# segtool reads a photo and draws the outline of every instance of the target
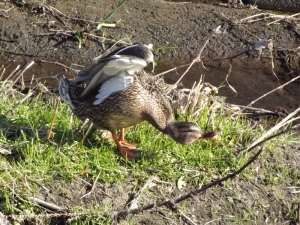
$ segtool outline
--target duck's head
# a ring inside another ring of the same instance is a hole
[[[199,126],[194,123],[190,122],[179,122],[175,121],[169,123],[166,129],[166,133],[173,139],[177,142],[183,145],[188,145],[200,140],[213,138],[218,134],[215,132],[210,132],[206,133],[202,131],[199,127]]]
[[[117,55],[122,56],[130,56],[145,60],[147,64],[152,63],[153,63],[154,59],[153,53],[152,52],[153,48],[153,44],[144,45],[144,44],[139,43],[135,43],[132,45],[126,46],[115,50],[110,53],[101,59],[108,59],[113,56]]]
[[[153,63],[154,59],[153,53],[152,52],[153,48],[153,44],[143,45],[145,44],[136,43],[126,49],[126,51],[124,51],[120,54],[126,54],[130,55],[143,59],[147,62],[147,64]]]

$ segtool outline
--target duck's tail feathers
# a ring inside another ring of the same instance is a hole
[[[72,109],[73,110],[75,109],[75,105],[73,103],[69,93],[70,89],[70,81],[69,81],[63,77],[60,79],[59,86],[58,90],[61,98],[66,102],[67,102]]]

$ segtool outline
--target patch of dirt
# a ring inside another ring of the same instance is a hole
[[[251,179],[246,179],[242,176],[239,176],[229,182],[209,189],[204,193],[196,195],[178,204],[177,212],[171,207],[156,207],[130,217],[119,213],[128,209],[133,198],[139,190],[135,190],[134,181],[129,180],[122,184],[104,184],[98,181],[92,191],[90,186],[80,178],[75,178],[70,182],[63,181],[58,179],[55,183],[46,184],[44,185],[51,190],[47,192],[42,188],[40,189],[38,198],[65,208],[80,207],[87,211],[92,210],[95,205],[102,207],[109,205],[107,212],[103,213],[103,217],[112,217],[119,215],[113,222],[113,224],[128,224],[133,221],[136,224],[152,224],[156,225],[173,224],[181,225],[188,224],[187,218],[190,218],[194,223],[199,224],[211,223],[220,225],[229,224],[296,224],[295,216],[298,209],[297,192],[292,192],[298,189],[290,188],[296,185],[294,181],[300,178],[299,174],[300,144],[292,144],[288,146],[277,148],[275,153],[264,153],[262,158],[257,160],[251,168],[254,174]],[[138,207],[139,207],[171,199],[174,200],[194,190],[198,187],[188,187],[179,191],[173,182],[164,184],[155,182],[156,186],[139,193]],[[268,175],[260,173],[268,166],[274,168],[280,166],[292,169],[298,177],[292,176],[288,176],[284,177],[283,171],[279,170],[277,176],[285,180],[285,184],[275,185]],[[54,213],[51,221],[59,222],[66,221],[66,217],[60,216],[56,217]],[[74,213],[68,215],[69,221],[80,218],[82,215]],[[90,192],[90,195],[80,199],[84,195]],[[94,184],[91,179],[90,184]]]
[[[265,25],[273,19],[266,19],[253,22],[240,22],[245,18],[263,12],[255,9],[230,9],[208,5],[188,3],[177,3],[154,0],[145,1],[141,0],[129,1],[114,14],[108,22],[117,22],[117,28],[107,28],[97,31],[94,27],[117,6],[117,1],[75,1],[67,0],[61,1],[49,0],[42,3],[31,1],[25,4],[12,4],[8,2],[1,2],[0,52],[4,51],[2,64],[12,66],[6,70],[6,76],[14,67],[13,61],[20,62],[31,60],[45,60],[59,62],[69,65],[75,63],[83,65],[102,53],[115,43],[111,41],[103,41],[112,38],[118,41],[128,37],[133,42],[151,43],[156,47],[179,47],[174,49],[154,51],[155,57],[159,64],[158,72],[189,62],[195,58],[213,30],[221,25],[222,34],[211,39],[201,55],[205,68],[199,63],[188,74],[183,81],[184,85],[191,86],[200,79],[201,74],[205,74],[205,80],[218,87],[224,81],[231,64],[232,68],[228,81],[236,90],[236,95],[228,85],[220,89],[220,95],[227,96],[228,102],[246,105],[263,94],[299,75],[300,69],[300,31],[299,24],[287,19],[275,25]],[[297,196],[287,187],[298,185],[290,181],[283,186],[268,184],[265,177],[259,175],[259,166],[264,166],[265,160],[256,163],[257,172],[256,180],[247,181],[237,178],[227,185],[213,188],[201,195],[186,201],[179,208],[197,223],[215,222],[212,224],[279,224],[288,223],[295,224],[293,217],[296,213]],[[83,182],[76,180],[69,184],[59,183],[51,188],[56,191],[50,195],[42,192],[40,197],[61,206],[74,206],[81,204],[87,208],[95,203],[104,204],[111,202],[115,211],[108,213],[113,214],[123,209],[129,201],[132,188],[129,181],[123,185],[108,184],[104,187],[100,182],[91,195],[82,200],[78,199],[85,191]],[[253,106],[269,109],[280,106],[290,111],[300,106],[300,92],[298,80],[258,102]],[[137,215],[132,219],[138,224],[187,224],[186,219],[167,208],[160,208],[147,213]],[[173,187],[170,192],[168,185],[160,185],[155,190],[145,193],[143,201],[145,204],[164,199],[174,198],[193,189],[191,186],[182,192]],[[299,171],[300,151],[299,144],[284,149],[280,163]],[[29,80],[33,74],[40,77],[57,75],[65,71],[55,64],[38,64],[26,73]],[[273,51],[263,50],[261,54],[253,48],[254,43],[263,38],[270,38],[273,42]],[[168,82],[175,82],[178,78],[177,73],[170,73],[165,77]],[[251,213],[248,221],[236,221],[238,217],[244,218]],[[82,38],[82,47],[79,49],[79,33]],[[181,75],[184,69],[179,69]]]

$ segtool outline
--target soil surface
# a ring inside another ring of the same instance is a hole
[[[58,84],[56,79],[65,74],[65,68],[59,65],[41,62],[41,60],[61,63],[68,66],[75,64],[83,65],[104,52],[115,44],[121,46],[125,42],[153,43],[155,59],[158,64],[156,73],[191,62],[197,55],[214,30],[219,26],[222,33],[211,38],[201,54],[202,63],[196,63],[183,80],[184,85],[190,87],[203,76],[205,81],[215,86],[225,85],[220,89],[219,95],[226,96],[229,103],[247,105],[259,97],[300,75],[300,20],[285,19],[272,24],[275,20],[271,13],[251,8],[228,8],[203,4],[181,2],[177,3],[158,0],[142,0],[128,1],[106,22],[117,24],[114,28],[103,28],[97,31],[96,26],[118,5],[119,1],[46,0],[41,2],[31,1],[20,3],[0,2],[0,51],[2,55],[0,63],[8,67],[3,77],[5,78],[18,66],[35,59],[36,64],[24,73],[26,85],[30,84],[32,76],[54,87]],[[241,224],[273,224],[294,223],[290,212],[295,210],[296,198],[287,187],[297,185],[291,182],[281,186],[265,185],[265,178],[258,174],[257,178],[249,182],[234,180],[233,185],[214,188],[192,200],[187,200],[184,207],[190,209],[189,217],[199,224],[215,221],[211,224],[236,224],[232,219],[235,215],[255,211],[257,216]],[[300,106],[300,79],[256,102],[253,106],[273,110],[277,105],[291,111]],[[135,218],[136,224],[186,224],[186,220],[170,211],[165,212],[154,211],[140,215]],[[113,202],[116,212],[122,209],[128,200],[131,189],[130,184],[118,186],[104,186],[99,183],[99,188],[119,200]],[[281,162],[299,171],[300,151],[299,143],[279,150]],[[87,205],[96,200],[104,203],[112,199],[99,191],[95,191],[93,195],[85,199]],[[59,184],[64,193],[69,190],[70,199],[78,199],[73,185],[82,187],[76,180],[71,184]],[[165,81],[174,83],[185,70],[187,66],[165,75]],[[259,51],[254,49],[254,44],[261,39],[270,39],[273,45]],[[79,204],[75,201],[67,202],[65,198],[60,200],[59,188],[57,196],[52,199],[53,203],[63,206],[67,204]],[[156,190],[147,194],[145,202],[159,198]],[[175,189],[165,199],[183,194]],[[254,16],[265,12],[262,17]],[[229,87],[228,83],[234,88],[236,92]],[[228,81],[224,82],[229,72]],[[260,166],[267,162],[259,162]],[[190,186],[186,191],[194,189]]]

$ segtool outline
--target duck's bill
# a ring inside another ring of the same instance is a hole
[[[205,139],[209,139],[214,138],[219,134],[216,132],[203,132],[201,135],[200,139],[199,137],[200,140]]]

